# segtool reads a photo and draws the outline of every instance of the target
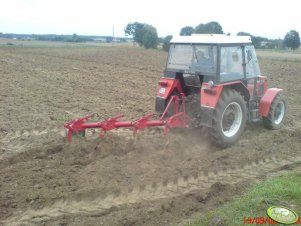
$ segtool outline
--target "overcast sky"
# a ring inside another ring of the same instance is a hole
[[[0,32],[6,33],[51,34],[71,34],[76,33],[79,35],[112,35],[114,26],[115,36],[124,36],[124,28],[128,23],[137,21],[150,24],[157,28],[158,34],[161,38],[170,34],[175,35],[179,34],[180,29],[185,26],[196,26],[201,23],[206,23],[212,21],[216,21],[221,24],[225,33],[235,34],[240,31],[250,32],[253,35],[271,38],[284,38],[285,34],[290,30],[296,30],[301,34],[301,12],[300,1],[296,0],[276,1],[268,0],[187,0],[183,1],[157,0],[147,0],[149,1],[137,0],[0,0]]]

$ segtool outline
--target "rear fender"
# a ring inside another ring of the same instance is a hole
[[[216,107],[221,96],[221,94],[224,88],[228,88],[236,90],[244,95],[245,99],[249,99],[249,93],[247,89],[240,81],[236,82],[231,82],[215,85],[211,87],[210,87],[208,83],[204,82],[202,83],[201,96],[200,94],[201,110],[201,125],[209,127],[213,126],[212,125],[212,119],[214,111]]]
[[[215,108],[217,104],[224,86],[225,85],[215,85],[212,87],[210,87],[208,83],[203,82],[201,90],[200,101],[202,107],[213,108]]]
[[[246,87],[239,81],[234,81],[236,82],[229,82],[221,84],[215,85],[212,87],[209,86],[209,84],[204,82],[202,85],[201,93],[200,98],[201,105],[202,107],[206,107],[215,108],[220,98],[221,93],[224,88],[229,87],[236,90],[244,95],[246,99],[249,99],[250,97],[249,93]]]
[[[211,87],[210,87],[208,83],[204,82],[202,84],[200,99],[201,107],[200,111],[201,109],[200,125],[208,127],[212,127],[213,114],[223,89],[223,85],[215,85]]]
[[[259,115],[265,117],[267,117],[270,109],[271,104],[274,99],[278,93],[282,91],[282,89],[274,88],[270,88],[266,90],[266,91],[262,97],[259,104]]]
[[[167,78],[163,77],[159,80],[159,84],[157,92],[157,97],[164,98],[162,99],[167,99],[172,93],[176,88],[178,92],[181,93],[183,92],[182,87],[179,80],[177,79],[171,78]]]

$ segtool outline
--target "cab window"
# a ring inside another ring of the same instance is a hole
[[[250,45],[245,47],[245,58],[246,66],[246,77],[248,78],[252,78],[257,77],[260,75],[260,71],[257,58],[255,52],[255,47]]]
[[[243,60],[242,47],[238,46],[240,47],[221,47],[221,51],[220,72],[220,80],[221,82],[225,82],[239,80],[244,78],[243,67]]]

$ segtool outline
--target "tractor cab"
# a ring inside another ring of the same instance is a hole
[[[211,81],[217,84],[225,82],[243,80],[260,76],[260,72],[254,47],[249,36],[237,36],[215,35],[196,35],[194,36],[182,36],[173,38],[170,43],[170,47],[165,74],[166,77],[174,77],[180,74],[184,75],[184,77],[197,76],[200,78],[200,82],[205,81]]]

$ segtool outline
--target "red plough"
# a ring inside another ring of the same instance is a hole
[[[182,111],[179,111],[180,100],[178,96],[172,96],[165,110],[159,119],[151,119],[152,116],[154,116],[154,113],[150,113],[132,121],[118,121],[125,115],[119,115],[106,119],[102,121],[94,122],[88,122],[86,121],[94,115],[90,114],[80,118],[71,121],[64,124],[64,126],[67,130],[67,138],[69,142],[71,142],[73,133],[83,132],[87,129],[94,128],[99,128],[103,130],[99,135],[102,139],[107,131],[115,129],[122,127],[133,127],[133,135],[135,136],[138,130],[150,127],[160,126],[164,126],[164,134],[167,134],[171,128],[176,128],[174,127],[183,128],[187,128],[190,122],[190,117],[186,114],[185,99],[184,94],[181,94],[181,101]],[[174,110],[175,114],[171,116],[167,117],[166,116],[168,112],[171,107],[172,103],[174,104]]]

